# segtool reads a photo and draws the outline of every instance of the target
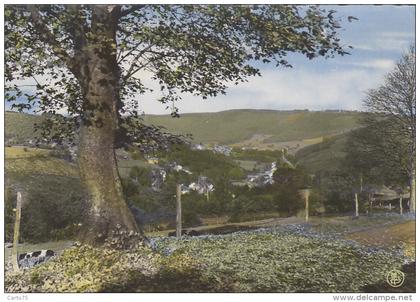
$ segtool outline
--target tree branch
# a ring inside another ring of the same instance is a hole
[[[131,14],[132,13],[145,7],[147,6],[145,5],[131,5],[131,7],[125,10],[121,10],[120,15],[119,13],[119,18],[121,18]]]
[[[121,56],[118,60],[118,63],[120,63],[129,56],[135,51],[139,49],[137,49],[141,44],[145,43],[143,41],[139,41],[135,46],[133,46],[131,50],[126,53],[126,54]],[[151,43],[150,45],[141,50],[139,50],[139,53],[134,57],[133,61],[134,61],[138,60],[141,56],[153,46]]]
[[[75,72],[74,68],[73,59],[61,46],[60,42],[58,42],[55,36],[51,32],[46,24],[42,19],[42,17],[38,9],[35,5],[27,5],[27,8],[30,13],[30,17],[33,23],[34,27],[39,35],[40,40],[48,45],[52,47],[52,52],[59,58],[60,58],[63,62],[70,70],[70,71]]]

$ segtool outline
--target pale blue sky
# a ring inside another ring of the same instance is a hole
[[[374,88],[380,84],[385,74],[390,71],[400,56],[415,40],[415,6],[392,6],[350,5],[348,6],[324,6],[337,10],[337,16],[343,17],[343,29],[340,33],[343,43],[354,47],[350,55],[327,60],[322,58],[310,61],[299,55],[289,56],[289,60],[293,65],[293,69],[277,68],[270,66],[264,65],[262,69],[262,77],[251,78],[249,82],[232,87],[227,90],[227,94],[204,100],[186,94],[182,101],[177,103],[181,113],[194,112],[205,112],[244,108],[254,108],[284,110],[297,109],[310,109],[314,110],[333,109],[345,109],[358,110],[362,109],[362,100],[367,89]],[[140,96],[140,107],[145,113],[152,114],[168,113],[165,107],[155,101],[159,93]],[[360,20],[349,23],[346,16],[356,16]]]

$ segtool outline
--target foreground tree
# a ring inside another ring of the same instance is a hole
[[[415,213],[415,148],[416,126],[416,99],[415,50],[412,46],[408,52],[404,54],[393,70],[386,76],[384,84],[376,89],[369,90],[364,103],[369,112],[361,121],[363,128],[354,132],[349,142],[349,147],[351,156],[360,173],[364,173],[380,183],[397,186],[403,186],[409,184],[410,190],[410,211]]]
[[[225,92],[228,82],[238,83],[261,73],[255,65],[256,61],[290,67],[285,58],[288,53],[298,52],[310,59],[321,56],[327,57],[346,54],[338,37],[339,22],[332,11],[327,11],[316,6],[267,5],[9,5],[5,6],[5,49],[6,97],[19,110],[32,109],[49,114],[45,123],[38,126],[41,133],[55,140],[61,140],[68,134],[78,133],[78,161],[81,179],[87,189],[91,210],[82,240],[94,244],[101,244],[118,224],[127,230],[139,231],[135,221],[124,200],[114,149],[131,143],[141,147],[161,144],[159,129],[143,125],[137,114],[137,96],[149,89],[143,85],[149,75],[160,84],[162,95],[160,102],[167,104],[177,101],[182,93],[191,93],[205,98]],[[33,89],[23,89],[18,85],[30,78],[33,82]],[[177,108],[173,106],[172,114],[177,117]],[[66,118],[59,114],[65,112]]]

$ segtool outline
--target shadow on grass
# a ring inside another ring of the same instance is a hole
[[[228,286],[229,282],[225,283],[219,282],[215,280],[210,280],[202,275],[198,269],[191,269],[183,271],[174,271],[163,268],[155,274],[148,276],[135,271],[128,272],[128,276],[125,282],[120,284],[109,284],[104,286],[101,292],[108,292],[119,293],[123,292],[128,293],[197,293],[222,292],[233,292],[232,286]]]
[[[127,293],[210,293],[214,292],[221,293],[231,293],[235,291],[232,280],[210,280],[202,275],[199,269],[190,269],[182,271],[174,271],[163,268],[152,276],[147,276],[135,271],[128,272],[128,277],[124,283],[116,284],[111,284],[105,285],[100,292]],[[362,292],[371,293],[416,293],[415,262],[402,266],[401,270],[405,273],[405,283],[400,287],[395,288],[390,286],[386,281],[367,285],[362,288]],[[275,289],[266,288],[255,291],[257,292],[274,293],[279,291]],[[307,290],[301,289],[300,293],[313,293],[318,291]]]
[[[247,231],[254,230],[259,228],[261,228],[256,226],[238,225],[233,225],[229,224],[222,226],[213,228],[208,230],[198,231],[199,235],[223,235],[232,233],[240,231]]]
[[[416,293],[416,271],[415,269],[416,265],[416,261],[409,264],[403,265],[400,269],[405,275],[405,280],[402,286],[398,287],[392,287],[385,281],[367,285],[363,287],[363,291],[367,293]]]

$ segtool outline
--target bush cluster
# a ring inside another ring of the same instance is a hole
[[[13,228],[15,217],[14,209],[16,205],[16,194],[17,190],[23,191],[20,237],[21,241],[26,242],[40,242],[52,240],[59,240],[73,238],[78,232],[81,226],[87,206],[78,180],[70,177],[42,175],[27,176],[23,179],[14,182],[22,184],[23,188],[19,186],[9,186],[6,188],[5,205],[5,237],[6,241],[11,241],[13,236]]]

